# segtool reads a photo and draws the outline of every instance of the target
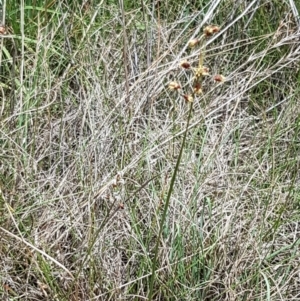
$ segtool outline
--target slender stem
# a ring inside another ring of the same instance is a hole
[[[188,130],[192,113],[193,103],[191,101],[190,105],[188,117],[184,134],[179,154],[177,159],[176,164],[171,180],[170,186],[168,192],[168,193],[164,206],[163,212],[160,223],[159,228],[159,234],[156,242],[155,249],[154,257],[152,263],[152,271],[150,281],[150,285],[148,297],[148,301],[151,301],[153,296],[153,292],[155,276],[156,266],[157,266],[158,254],[159,246],[165,221],[172,193],[176,178],[179,168],[182,156],[183,151],[185,144]]]

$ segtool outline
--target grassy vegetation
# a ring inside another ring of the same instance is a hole
[[[227,300],[296,300],[300,298],[300,223],[300,177],[299,173],[300,125],[299,92],[300,32],[295,13],[299,8],[291,1],[202,0],[194,1],[115,1],[70,1],[36,0],[3,1],[2,6],[5,33],[1,36],[0,73],[0,300]],[[189,40],[201,36],[203,28],[209,24],[220,25],[221,31],[206,41],[205,64],[213,75],[221,72],[226,78],[224,84],[216,83],[208,76],[203,82],[203,95],[195,97],[192,107],[177,93],[168,89],[169,81],[179,81],[185,90],[192,88],[193,75],[177,65],[185,59],[196,67],[202,48],[188,49]]]

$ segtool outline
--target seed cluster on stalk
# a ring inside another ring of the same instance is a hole
[[[220,31],[219,27],[214,25],[210,25],[205,27],[203,31],[203,35],[199,39],[195,38],[189,41],[188,46],[189,48],[193,48],[198,45],[202,45],[202,51],[200,52],[199,59],[198,67],[194,68],[192,66],[187,60],[184,60],[179,63],[180,67],[187,70],[192,70],[194,76],[193,79],[193,86],[192,84],[193,90],[188,94],[182,92],[181,96],[188,102],[193,102],[195,97],[195,96],[203,94],[202,86],[203,78],[210,75],[209,72],[209,68],[203,65],[204,61],[205,49],[206,43],[206,39],[210,37],[214,34]],[[181,85],[177,81],[173,81],[169,83],[169,89],[172,91],[176,91],[181,93],[182,89]],[[226,80],[224,76],[219,74],[213,76],[214,81],[223,83]]]

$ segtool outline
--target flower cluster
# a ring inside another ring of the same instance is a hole
[[[194,75],[193,80],[193,89],[192,93],[188,94],[183,93],[182,96],[187,102],[193,102],[196,95],[200,95],[203,93],[202,86],[202,82],[204,77],[209,75],[209,68],[203,65],[204,57],[204,51],[206,43],[205,39],[220,31],[219,26],[211,25],[204,28],[203,35],[199,39],[195,38],[189,41],[188,46],[189,48],[193,48],[199,44],[201,44],[203,49],[199,56],[199,62],[197,68],[193,68],[190,63],[186,59],[180,62],[179,66],[184,69],[191,69]],[[181,85],[177,82],[173,81],[169,83],[169,89],[172,91],[181,91]],[[214,81],[223,83],[225,80],[225,76],[218,74],[213,77]]]

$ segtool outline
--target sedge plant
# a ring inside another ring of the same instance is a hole
[[[189,106],[187,119],[185,129],[182,140],[180,150],[178,155],[168,191],[163,207],[162,214],[159,225],[159,231],[154,250],[154,256],[152,262],[152,267],[150,279],[150,284],[148,296],[148,301],[153,300],[155,278],[155,274],[157,266],[159,246],[167,214],[174,185],[179,169],[185,144],[193,109],[193,104],[195,100],[200,101],[203,94],[202,84],[205,77],[209,75],[209,69],[204,64],[207,39],[220,30],[219,26],[211,25],[204,28],[203,33],[200,38],[195,38],[189,41],[188,46],[190,48],[194,48],[199,45],[201,50],[199,55],[198,66],[195,68],[186,60],[181,61],[179,65],[184,69],[193,71],[192,84],[188,86],[191,87],[189,92],[184,91],[181,84],[179,82],[175,81],[170,82],[168,86],[169,90],[179,93]],[[224,82],[225,78],[223,75],[219,74],[214,76],[214,80],[217,82]]]

